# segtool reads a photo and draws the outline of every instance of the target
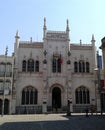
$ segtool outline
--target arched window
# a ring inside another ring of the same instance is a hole
[[[78,72],[78,63],[76,62],[74,62],[74,72]]]
[[[89,62],[86,62],[86,72],[89,73],[90,71],[90,67]]]
[[[82,64],[80,60],[79,63],[79,72],[82,72]]]
[[[4,76],[5,67],[5,63],[3,62],[1,62],[0,65],[0,76]]]
[[[56,72],[61,73],[61,66],[62,62],[60,57],[59,56],[55,58],[53,55],[52,66],[52,72],[54,73],[58,73]]]
[[[57,61],[57,72],[59,72],[60,74],[61,70],[61,60],[60,57]]]
[[[12,64],[9,62],[7,62],[6,67],[6,76],[11,77],[12,75]]]
[[[5,85],[5,89],[9,89],[11,86],[11,81],[10,80],[6,80]]]
[[[0,93],[2,93],[3,87],[3,80],[0,80]]]
[[[30,72],[34,72],[34,60],[33,59],[29,59],[28,62],[27,71]]]
[[[22,71],[25,72],[26,72],[26,68],[27,64],[26,65],[26,60],[23,60],[22,63]]]
[[[37,90],[33,87],[31,86],[24,88],[22,92],[22,97],[21,102],[23,105],[28,104],[26,105],[37,104],[37,100],[38,94]]]
[[[39,72],[39,62],[40,61],[36,60],[35,69],[36,72]]]
[[[84,74],[85,70],[85,64],[83,60],[82,65],[82,71]]]
[[[90,100],[89,91],[86,87],[82,86],[78,88],[77,88],[75,92],[76,105],[77,104],[89,104],[90,102]]]

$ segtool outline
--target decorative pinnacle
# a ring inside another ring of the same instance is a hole
[[[46,29],[46,18],[44,16],[44,29]]]
[[[67,24],[66,31],[69,31],[69,22],[67,18]]]
[[[7,56],[8,52],[8,46],[6,46],[5,56]]]
[[[18,34],[18,32],[17,30],[15,38],[20,38]]]
[[[94,35],[95,34],[92,34],[92,38],[91,42],[95,42]]]

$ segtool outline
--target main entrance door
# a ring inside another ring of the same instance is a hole
[[[52,108],[57,108],[55,109],[60,108],[61,108],[61,89],[57,87],[54,87],[52,91]]]

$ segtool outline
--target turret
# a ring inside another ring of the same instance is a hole
[[[15,39],[14,52],[15,64],[15,68],[18,68],[18,54],[19,42],[20,36],[19,38],[18,32],[17,30],[16,34]]]
[[[69,30],[70,32],[69,26],[69,22],[67,18],[67,26],[66,27],[67,39],[70,40],[69,35]]]
[[[43,33],[43,40],[45,38],[46,34],[47,27],[46,26],[46,18],[44,16],[44,20]]]
[[[15,40],[15,52],[18,47],[19,45],[19,40],[20,38],[18,34],[18,30],[16,33]]]

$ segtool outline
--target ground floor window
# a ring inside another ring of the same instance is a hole
[[[78,88],[77,88],[75,92],[76,105],[77,104],[89,104],[90,102],[90,98],[89,94],[90,96],[89,91],[86,87],[82,86]]]
[[[37,104],[37,98],[38,94],[37,90],[33,87],[31,86],[27,86],[29,87],[25,87],[22,91],[22,104],[24,105],[33,104]]]

